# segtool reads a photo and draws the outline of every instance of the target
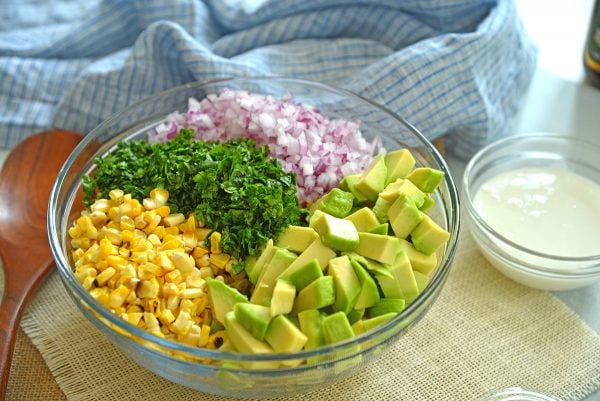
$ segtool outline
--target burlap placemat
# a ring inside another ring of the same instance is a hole
[[[491,390],[515,385],[541,390],[567,401],[583,399],[600,387],[600,337],[567,307],[550,293],[534,290],[518,285],[496,272],[481,256],[465,228],[449,279],[439,298],[424,319],[395,345],[385,356],[362,372],[324,390],[295,397],[288,400],[475,400]],[[32,301],[24,317],[22,327],[40,352],[67,399],[72,401],[177,400],[218,400],[223,398],[192,391],[164,380],[136,365],[110,344],[98,330],[85,320],[68,297],[57,274],[53,273]],[[36,351],[22,338],[18,343],[9,390],[9,399],[46,400],[63,399],[45,373],[42,361],[30,355]],[[17,375],[30,383],[15,382]],[[26,386],[29,392],[25,398],[21,392]]]

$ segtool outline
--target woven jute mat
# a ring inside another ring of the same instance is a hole
[[[387,354],[358,374],[322,390],[289,398],[295,400],[476,400],[492,390],[513,386],[520,386],[545,392],[567,401],[582,399],[600,388],[600,336],[551,293],[526,288],[509,280],[492,268],[477,250],[468,230],[464,228],[450,276],[438,299],[424,318],[392,347]],[[53,273],[33,299],[24,316],[21,327],[27,335],[19,335],[9,383],[8,400],[124,401],[129,400],[219,400],[223,398],[193,391],[162,379],[129,360],[80,314],[67,295],[57,273]]]

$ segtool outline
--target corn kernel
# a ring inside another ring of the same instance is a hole
[[[181,232],[188,234],[195,234],[196,225],[196,221],[195,216],[192,212],[188,218],[188,219],[178,225]]]
[[[91,208],[92,214],[96,212],[100,212],[106,214],[109,210],[111,206],[109,200],[105,199],[98,199],[92,204]]]
[[[191,299],[203,296],[205,291],[201,288],[187,288],[185,289],[179,293],[179,297],[183,299]]]
[[[159,329],[159,323],[155,315],[151,313],[145,312],[143,314],[143,318],[145,323],[146,329],[151,329],[149,330],[155,329]]]
[[[166,190],[162,188],[155,188],[151,190],[149,195],[151,199],[155,200],[158,204],[162,205],[166,205],[167,202],[169,198],[169,192]]]
[[[111,201],[118,205],[119,203],[120,205],[123,201],[124,193],[122,190],[118,189],[114,189],[109,192],[109,197]]]
[[[158,297],[159,291],[159,285],[158,281],[154,278],[148,280],[142,280],[139,284],[136,293],[139,298],[154,298]]]
[[[190,314],[184,311],[180,311],[176,319],[169,327],[176,333],[182,335],[188,333],[194,323],[190,319]]]
[[[160,316],[159,317],[160,322],[164,325],[168,325],[172,323],[175,319],[175,317],[170,309],[166,309],[162,311]]]
[[[169,297],[168,295],[165,305],[166,309],[168,309],[172,311],[175,311],[179,306],[180,300],[178,296],[176,295],[170,295]]]
[[[199,241],[203,241],[207,238],[211,231],[211,229],[207,228],[197,228],[195,231],[196,237],[197,237]]]
[[[211,249],[211,253],[221,253],[220,243],[221,239],[221,235],[220,233],[215,231],[211,234],[210,239]]]
[[[96,280],[99,286],[101,286],[105,285],[107,281],[113,277],[115,275],[116,271],[113,267],[107,267],[107,268],[98,275],[97,274]]]
[[[174,213],[176,214],[171,214],[167,216],[163,219],[165,226],[170,227],[177,226],[183,222],[185,221],[185,216],[181,213]]]
[[[176,252],[171,255],[171,258],[177,270],[178,270],[182,273],[190,273],[194,268],[194,261],[192,257],[187,254],[183,252]]]
[[[165,275],[165,279],[167,282],[171,282],[177,285],[178,284],[184,281],[184,279],[180,271],[178,270],[173,270],[171,271]]]
[[[100,303],[105,306],[108,307],[109,301],[109,292],[108,288],[102,288],[98,287],[100,288],[95,288],[90,291],[90,295],[94,298]]]
[[[114,290],[110,293],[110,299],[109,304],[111,308],[117,308],[122,306],[126,299],[130,291],[126,286],[122,285],[121,285]]]
[[[121,318],[133,325],[137,326],[140,322],[143,316],[143,312],[125,312],[127,313],[121,315]]]
[[[68,233],[71,238],[73,239],[77,239],[81,237],[82,232],[81,228],[77,225],[74,225],[68,229]]]
[[[208,344],[210,333],[210,326],[203,324],[201,328],[200,338],[198,342],[199,347],[204,347]]]
[[[166,206],[161,206],[156,208],[155,211],[157,214],[163,218],[167,217],[170,213],[171,212],[170,207],[165,205]]]
[[[212,253],[210,257],[210,263],[211,263],[220,268],[224,268],[231,258],[230,255],[223,253]]]

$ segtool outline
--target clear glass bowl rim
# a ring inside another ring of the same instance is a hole
[[[411,323],[415,319],[413,315],[431,299],[446,279],[456,251],[460,226],[459,197],[447,164],[430,141],[413,126],[401,117],[373,101],[353,92],[314,81],[303,79],[266,76],[249,76],[220,78],[194,82],[171,88],[140,100],[107,118],[85,136],[62,166],[53,187],[49,201],[47,221],[51,249],[62,280],[71,291],[100,317],[118,329],[161,349],[189,355],[195,358],[247,362],[259,362],[295,360],[340,353],[351,356],[353,347],[374,340],[380,336],[384,336],[384,342],[388,341],[396,325],[402,323],[407,317]],[[199,88],[210,85],[237,81],[246,82],[276,81],[283,84],[287,82],[297,85],[310,86],[322,91],[330,92],[368,104],[401,123],[418,138],[421,143],[433,157],[445,174],[444,180],[448,188],[450,206],[453,211],[449,227],[450,236],[443,262],[429,284],[416,300],[395,317],[366,333],[335,344],[322,346],[314,350],[293,353],[251,354],[236,352],[228,352],[195,347],[160,338],[129,324],[98,303],[79,283],[74,276],[67,258],[62,251],[62,244],[56,234],[57,222],[55,216],[58,206],[58,193],[69,171],[79,154],[107,127],[143,104],[155,102],[159,99],[178,91]],[[302,369],[303,365],[296,367],[279,368],[274,370],[280,372],[285,370]],[[145,345],[147,351],[165,354]],[[268,373],[268,368],[259,370]],[[377,342],[370,347],[380,344]]]
[[[585,263],[589,267],[579,268],[548,268],[537,266],[521,266],[522,261],[515,262],[506,252],[499,255],[506,258],[517,268],[528,272],[545,273],[552,275],[572,277],[596,275],[600,272],[600,255],[595,255],[580,257],[568,257],[549,254],[532,250],[512,241],[495,230],[484,220],[474,207],[473,201],[474,195],[471,191],[472,176],[475,170],[479,168],[482,161],[493,156],[498,151],[519,141],[531,141],[538,140],[559,141],[567,143],[572,143],[594,149],[600,154],[600,146],[582,139],[563,135],[534,133],[535,134],[520,134],[507,137],[489,144],[476,153],[468,163],[464,171],[461,197],[471,221],[475,223],[482,231],[504,244],[522,252],[544,259],[568,263]]]

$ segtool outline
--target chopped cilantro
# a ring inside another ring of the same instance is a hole
[[[156,186],[169,191],[169,206],[173,212],[180,212],[186,215],[195,212],[197,218],[211,228],[222,233],[221,248],[242,262],[233,268],[239,273],[244,267],[244,261],[247,256],[256,255],[269,238],[274,238],[287,226],[300,223],[307,211],[298,206],[295,174],[284,172],[276,159],[270,157],[266,146],[257,147],[252,139],[239,139],[224,143],[193,140],[193,130],[182,129],[178,135],[169,142],[151,144],[145,141],[131,141],[119,143],[115,151],[94,161],[97,167],[93,177],[83,176],[84,203],[89,207],[96,198],[107,197],[111,190],[120,189],[142,202]]]

